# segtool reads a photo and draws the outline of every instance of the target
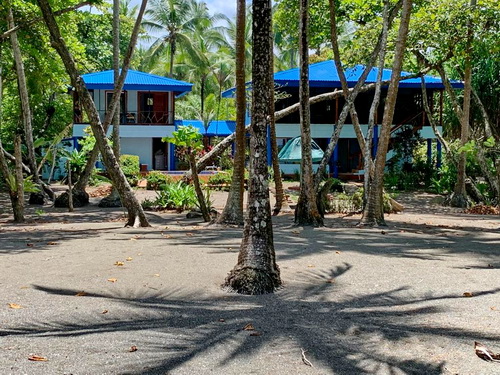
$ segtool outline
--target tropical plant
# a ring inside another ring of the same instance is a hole
[[[173,182],[172,178],[163,173],[159,171],[151,171],[146,175],[147,189],[148,190],[159,190],[163,184],[164,185],[165,185]]]

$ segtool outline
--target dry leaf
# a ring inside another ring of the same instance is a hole
[[[327,278],[326,283],[333,284],[334,283],[334,279],[332,278],[329,279],[328,280]]]
[[[114,283],[118,280],[115,278],[110,278],[106,280],[113,283]]]
[[[27,286],[21,286],[20,289],[28,289],[31,287]]]
[[[124,266],[124,262],[118,261],[117,261],[113,264],[116,266]]]
[[[45,357],[37,356],[35,355],[33,355],[28,357],[28,360],[33,361],[47,361],[49,360]]]
[[[500,354],[495,354],[484,345],[480,343],[475,341],[474,343],[474,347],[476,355],[480,358],[486,361],[500,361]]]
[[[129,352],[134,352],[138,350],[137,346],[131,346],[131,349],[130,347]]]
[[[164,238],[170,239],[174,237],[170,236],[172,235],[166,234],[161,236]]]
[[[261,336],[262,334],[263,333],[256,331],[254,331],[250,333],[250,336]]]
[[[126,261],[131,261],[134,259],[132,257],[128,257],[127,256]]]
[[[309,265],[306,267],[310,268],[314,268],[316,266],[313,265]]]
[[[89,294],[83,291],[81,291],[79,292],[74,296],[86,296]]]
[[[292,230],[291,233],[296,234],[300,234],[300,231],[298,230]]]
[[[341,251],[337,251],[334,253],[338,254],[341,254]]]
[[[152,276],[159,277],[160,277],[160,274],[155,274]]]
[[[386,231],[381,231],[381,234],[385,235],[386,233]]]
[[[20,305],[15,303],[10,303],[8,304],[9,308],[15,309],[19,309],[24,308]]]
[[[221,318],[220,317],[219,322],[225,322],[225,319]]]
[[[186,233],[186,236],[194,236],[194,234],[192,233]]]
[[[106,314],[110,311],[107,310],[103,310],[101,314]]]
[[[27,247],[34,247],[34,244],[32,243],[27,243]]]
[[[59,243],[55,242],[51,241],[51,242],[46,243],[49,245],[56,245]]]
[[[491,305],[490,310],[495,311],[497,310],[496,306],[492,306]]]
[[[463,297],[473,297],[473,293],[471,292],[464,292],[463,295]]]
[[[247,331],[251,331],[255,330],[255,329],[252,323],[250,323],[246,324],[243,328],[243,330]]]

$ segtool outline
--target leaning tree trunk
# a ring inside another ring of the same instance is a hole
[[[391,79],[386,98],[379,142],[374,169],[374,174],[371,188],[368,195],[361,222],[362,225],[385,225],[383,206],[383,181],[386,158],[390,136],[390,132],[395,108],[402,66],[409,26],[410,17],[412,5],[412,0],[404,0],[402,9],[401,20],[399,28],[392,70]]]
[[[244,220],[243,213],[244,186],[245,152],[245,120],[246,104],[245,71],[245,19],[246,7],[245,0],[237,0],[237,7],[236,32],[236,109],[235,152],[231,185],[225,207],[222,213],[217,219],[217,224],[231,224],[242,225]],[[193,171],[192,176],[194,177],[197,173]]]
[[[141,205],[136,197],[120,167],[119,163],[107,141],[107,137],[96,108],[91,96],[85,86],[85,84],[76,67],[76,64],[63,39],[51,8],[47,0],[38,0],[44,19],[50,33],[52,45],[56,50],[60,56],[71,79],[71,83],[76,90],[82,100],[82,103],[89,118],[90,124],[100,151],[103,157],[105,165],[114,185],[120,194],[121,200],[128,213],[128,219],[126,225],[135,227],[142,226],[150,226]],[[141,20],[147,4],[147,0],[143,0],[140,9],[134,28],[126,57],[123,66],[119,84],[114,89],[110,112],[105,121],[105,124],[110,122],[109,116],[113,115],[119,102],[121,92],[139,30]]]
[[[267,148],[267,119],[269,108],[269,90],[263,89],[254,91],[253,95],[250,149],[250,168],[248,217],[245,222],[244,231],[237,264],[227,277],[224,285],[242,294],[262,294],[272,292],[281,285],[280,274],[275,258],[271,212],[269,196],[266,148]],[[252,5],[253,15],[253,30],[252,39],[253,43],[252,72],[254,87],[269,88],[269,66],[271,53],[269,39],[271,31],[271,0],[254,0]]]
[[[311,137],[309,96],[309,64],[308,57],[309,53],[308,36],[308,32],[309,16],[308,12],[309,0],[300,0],[300,29],[299,42],[300,64],[300,78],[299,89],[300,111],[301,137],[301,165],[300,192],[298,202],[295,209],[295,224],[300,225],[304,225],[323,226],[323,219],[317,207],[316,194],[314,187],[313,180]]]

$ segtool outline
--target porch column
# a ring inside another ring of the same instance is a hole
[[[441,168],[442,160],[442,146],[439,140],[437,140],[437,159],[436,166],[437,168]]]
[[[175,171],[175,145],[171,143],[169,143],[169,150],[168,154],[169,170],[171,171]]]
[[[378,145],[378,140],[379,136],[378,131],[378,125],[375,124],[373,130],[373,136],[372,153],[372,157],[375,158],[377,153]]]
[[[432,139],[427,139],[427,163],[430,165],[432,162]]]

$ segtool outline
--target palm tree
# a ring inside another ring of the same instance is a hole
[[[240,293],[249,294],[260,294],[272,292],[281,285],[280,273],[275,258],[274,244],[267,176],[268,175],[266,154],[267,136],[267,119],[269,112],[270,90],[266,89],[270,84],[270,68],[272,51],[270,41],[272,29],[271,10],[271,0],[254,0],[252,5],[255,18],[252,24],[253,53],[252,66],[253,85],[262,89],[253,91],[251,135],[250,143],[250,168],[248,216],[246,220],[237,264],[229,274],[225,282],[227,286]]]
[[[178,47],[188,45],[191,43],[188,31],[192,31],[197,24],[205,22],[210,19],[206,5],[202,6],[194,0],[152,0],[146,14],[147,18],[142,24],[152,32],[159,35],[156,40],[151,46],[149,52],[149,58],[153,60],[157,60],[161,57],[168,56],[169,60],[169,68],[168,72],[169,76],[173,76],[174,62]]]

